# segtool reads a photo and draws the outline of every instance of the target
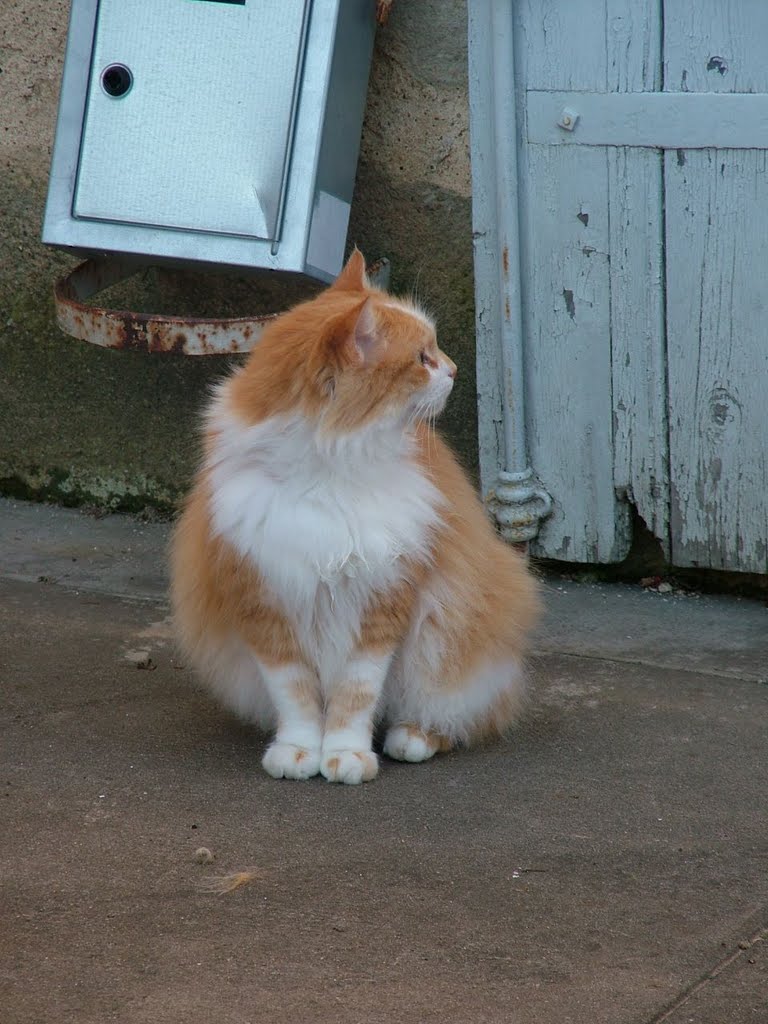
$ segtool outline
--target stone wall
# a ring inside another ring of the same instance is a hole
[[[51,297],[52,280],[77,261],[46,249],[39,243],[69,9],[67,0],[4,0],[0,8],[0,432],[0,493],[119,508],[172,507],[187,484],[197,453],[196,418],[210,383],[227,370],[222,357],[205,359],[112,352],[68,338],[55,327]],[[378,32],[349,238],[371,259],[384,255],[392,261],[394,291],[415,292],[437,319],[441,344],[458,361],[461,376],[442,426],[470,468],[476,464],[476,439],[469,153],[466,68],[466,9],[462,0],[395,0],[388,25]],[[291,301],[297,289],[274,295],[253,279],[149,271],[112,300],[167,313],[253,314]]]

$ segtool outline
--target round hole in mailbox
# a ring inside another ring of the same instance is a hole
[[[131,89],[133,82],[133,77],[129,68],[119,63],[107,65],[101,75],[101,85],[106,94],[114,98],[119,98],[125,96]]]

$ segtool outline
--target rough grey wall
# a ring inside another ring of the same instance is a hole
[[[55,327],[50,293],[53,279],[76,261],[45,249],[39,241],[69,7],[68,0],[4,0],[0,7],[0,348],[0,491],[76,503],[91,502],[125,508],[172,504],[185,488],[196,454],[195,422],[210,382],[227,369],[221,358],[151,357],[103,350],[68,338]],[[443,426],[468,465],[474,468],[476,455],[469,160],[466,67],[466,12],[463,0],[395,0],[388,25],[378,33],[350,234],[370,259],[386,254],[392,261],[394,290],[415,291],[437,318],[443,347],[455,357],[462,373]],[[255,281],[149,272],[114,299],[169,313],[247,314],[280,307],[296,296],[296,288],[271,296]]]

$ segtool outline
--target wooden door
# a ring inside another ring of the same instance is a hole
[[[516,5],[515,53],[520,123],[520,187],[527,414],[531,463],[556,502],[534,548],[537,555],[584,562],[617,561],[629,551],[633,507],[676,564],[764,572],[768,570],[768,519],[765,499],[768,434],[768,341],[764,313],[768,291],[768,61],[768,6],[760,0],[524,0]]]

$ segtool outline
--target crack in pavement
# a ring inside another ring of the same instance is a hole
[[[646,1022],[646,1024],[662,1024],[667,1021],[698,992],[716,979],[734,963],[744,956],[755,944],[762,943],[768,936],[768,926],[759,928],[749,939],[740,941],[735,949],[720,960],[714,967],[692,984],[682,991],[674,1001]]]

